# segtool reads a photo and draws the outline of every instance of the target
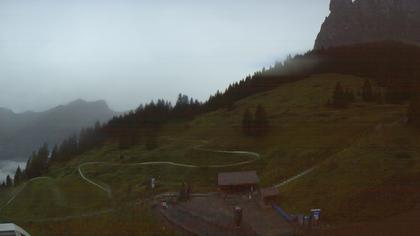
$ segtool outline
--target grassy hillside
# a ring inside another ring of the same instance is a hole
[[[284,204],[291,210],[300,212],[315,207],[319,207],[325,210],[324,219],[334,223],[367,221],[399,214],[414,208],[419,204],[420,189],[417,187],[420,182],[420,150],[418,146],[419,138],[418,131],[414,131],[408,127],[399,123],[394,123],[384,126],[379,125],[368,135],[358,140],[358,142],[332,157],[322,164],[314,172],[283,188]]]
[[[91,213],[100,210],[113,209],[117,205],[138,201],[160,192],[177,191],[183,181],[191,183],[194,191],[199,192],[216,191],[217,172],[233,170],[257,170],[264,186],[274,185],[312,167],[316,167],[313,172],[281,188],[281,205],[291,212],[303,212],[314,207],[322,207],[326,221],[336,223],[361,220],[402,212],[416,203],[407,190],[401,196],[401,189],[410,189],[410,185],[395,189],[395,184],[419,180],[420,173],[416,143],[419,138],[419,134],[400,122],[404,116],[406,107],[402,105],[381,105],[360,102],[360,97],[349,109],[333,110],[325,106],[337,82],[341,82],[343,86],[357,91],[361,89],[364,79],[356,77],[332,74],[322,74],[282,86],[274,90],[252,96],[235,103],[233,109],[217,111],[200,116],[190,122],[169,123],[164,127],[158,139],[159,147],[149,152],[143,145],[120,151],[116,144],[111,143],[103,148],[86,153],[61,166],[54,166],[49,173],[51,178],[31,182],[2,213],[3,217],[12,219],[39,233],[45,224],[39,219]],[[267,137],[257,138],[247,137],[242,134],[241,125],[242,115],[247,108],[254,110],[258,104],[263,104],[269,115],[271,130]],[[190,168],[161,165],[139,165],[135,163],[154,161],[167,161],[199,166],[230,164],[252,159],[251,155],[210,152],[209,149],[222,150],[243,150],[261,153],[262,158],[250,164],[235,167],[213,168],[204,167]],[[80,224],[85,231],[92,225],[91,236],[98,224],[119,224],[123,220],[114,212],[85,219],[62,219],[53,227],[68,227]],[[128,207],[139,214],[126,220],[132,223],[140,219],[151,224],[140,224],[146,233],[165,233],[147,211],[139,207]],[[77,170],[81,164],[88,162],[103,162],[81,166],[84,175],[112,192],[110,200],[105,191],[81,179]],[[150,193],[145,187],[145,182],[151,177],[158,177],[159,187],[156,192]],[[3,192],[0,196],[0,202],[6,202],[11,195]],[[347,213],[352,209],[357,209],[357,215]],[[132,231],[130,235],[137,235],[139,231]],[[389,207],[385,212],[384,205]],[[48,235],[44,230],[42,235]]]

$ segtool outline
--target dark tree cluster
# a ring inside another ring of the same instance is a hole
[[[381,90],[374,90],[371,82],[369,79],[365,79],[364,83],[361,90],[361,95],[362,101],[370,103],[374,102],[378,104],[384,104],[386,101],[383,94]]]
[[[355,97],[353,92],[352,90],[347,88],[343,88],[343,87],[340,82],[338,82],[335,87],[331,100],[328,101],[327,105],[337,109],[347,108],[349,105],[355,101]]]
[[[170,102],[160,99],[156,102],[153,101],[147,104],[139,106],[136,110],[114,118],[110,121],[104,127],[105,136],[109,139],[117,140],[121,149],[129,148],[134,145],[144,144],[148,150],[158,147],[157,137],[162,125],[171,120],[186,120],[191,119],[202,111],[202,103],[187,96],[180,93],[174,107]]]
[[[251,95],[273,89],[277,87],[281,84],[298,80],[304,74],[297,76],[295,71],[290,69],[293,63],[288,61],[296,60],[290,57],[283,63],[277,63],[269,69],[264,68],[260,71],[256,72],[252,75],[249,75],[245,78],[228,86],[228,88],[223,92],[218,91],[213,95],[211,95],[207,101],[203,104],[202,111],[205,112],[213,111],[218,109],[225,108],[231,110],[235,102]],[[298,59],[300,56],[296,56]]]
[[[144,144],[147,149],[153,149],[158,146],[157,137],[162,125],[170,120],[181,120],[190,119],[202,111],[202,104],[197,100],[192,99],[185,95],[180,94],[174,107],[170,102],[160,99],[156,102],[153,101],[145,105],[141,105],[135,110],[115,117],[105,124],[101,124],[98,122],[92,127],[82,129],[78,135],[73,135],[64,140],[60,145],[55,145],[51,151],[45,143],[38,151],[34,152],[29,159],[25,170],[17,169],[15,176],[15,184],[21,183],[24,179],[29,179],[41,176],[46,174],[50,166],[55,164],[64,163],[70,160],[74,157],[85,152],[102,146],[107,142],[116,141],[121,149],[129,148],[134,145],[139,145]],[[9,186],[8,181],[6,181],[5,186]],[[12,177],[9,176],[9,179],[13,182]]]
[[[332,107],[337,109],[346,108],[360,97],[361,101],[368,103],[372,103],[373,102],[379,104],[383,104],[387,102],[381,90],[379,89],[375,91],[370,80],[369,79],[365,79],[364,83],[360,90],[357,94],[357,99],[352,90],[347,88],[343,88],[343,87],[339,81],[336,85],[332,97],[327,103],[327,106]]]
[[[47,144],[42,145],[37,152],[33,152],[30,158],[27,162],[25,173],[26,177],[30,179],[33,178],[41,176],[47,173],[48,172],[49,162],[49,155],[50,153]]]
[[[267,134],[269,131],[270,126],[269,124],[269,120],[266,111],[262,105],[258,105],[254,114],[253,116],[251,112],[248,108],[245,112],[244,112],[242,120],[242,129],[244,134],[248,136],[257,137],[263,136]]]
[[[159,100],[155,103],[153,101],[147,104],[139,106],[136,110],[129,113],[112,119],[106,126],[106,132],[109,138],[118,141],[120,149],[125,149],[135,145],[144,144],[147,149],[153,149],[158,146],[157,139],[158,134],[162,125],[168,121],[171,118],[173,109],[171,103],[163,100]]]
[[[2,182],[1,187],[4,188],[8,188],[13,186],[17,186],[26,180],[44,175],[48,172],[49,165],[50,161],[49,157],[50,153],[47,144],[45,144],[40,147],[38,151],[32,153],[32,154],[28,161],[27,160],[26,168],[23,170],[18,166],[12,179],[11,175],[7,175],[6,180]]]
[[[210,111],[222,108],[229,108],[237,101],[248,96],[273,89],[285,83],[296,81],[304,79],[310,75],[328,73],[346,74],[360,77],[369,78],[379,86],[385,89],[385,94],[379,93],[373,93],[374,100],[379,102],[396,103],[400,103],[409,100],[411,95],[419,92],[420,88],[420,47],[396,42],[378,42],[373,43],[345,46],[335,48],[323,49],[311,51],[303,55],[290,56],[282,63],[277,63],[268,69],[264,69],[253,74],[238,82],[232,84],[223,92],[218,92],[210,97],[207,102],[203,104],[202,111]],[[370,100],[372,97],[368,95],[366,99]]]
[[[9,175],[7,175],[6,180],[3,181],[0,185],[0,190],[12,187],[13,186],[17,186],[26,179],[26,175],[25,174],[20,167],[21,166],[18,166],[15,173],[14,178],[13,178]]]
[[[178,98],[176,102],[175,106],[172,111],[173,115],[174,118],[179,119],[189,119],[193,118],[196,114],[200,113],[202,104],[197,100],[192,99],[194,98],[189,98],[187,95],[179,94]]]

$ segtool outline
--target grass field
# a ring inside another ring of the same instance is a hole
[[[147,191],[143,184],[151,177],[157,177],[160,183],[157,192],[177,191],[183,181],[191,183],[195,192],[215,191],[217,174],[221,171],[246,170],[256,170],[260,176],[262,186],[271,186],[312,167],[317,167],[313,172],[281,188],[281,198],[279,203],[291,212],[304,212],[316,207],[322,208],[324,219],[329,222],[339,224],[351,221],[360,221],[402,212],[417,202],[413,196],[392,186],[418,179],[420,169],[417,144],[420,138],[419,133],[399,122],[405,115],[406,105],[383,105],[362,103],[359,99],[347,109],[333,110],[325,106],[331,96],[336,83],[340,81],[344,87],[351,88],[357,93],[361,89],[364,79],[351,76],[328,74],[313,76],[304,80],[284,85],[274,90],[246,98],[236,103],[231,110],[223,109],[200,116],[190,122],[169,123],[162,130],[158,149],[148,152],[144,146],[136,146],[126,150],[120,150],[112,143],[98,150],[93,150],[75,158],[64,166],[54,166],[48,175],[52,178],[29,183],[25,190],[2,213],[3,217],[22,220],[22,224],[27,225],[42,235],[53,235],[41,230],[43,223],[27,223],[32,219],[88,213],[97,210],[111,208],[118,202],[130,202],[149,197],[152,193]],[[271,130],[267,137],[255,138],[243,136],[241,129],[242,114],[248,108],[254,110],[258,104],[263,104],[269,115]],[[201,166],[220,164],[229,164],[251,159],[249,155],[237,155],[204,151],[199,147],[207,149],[252,151],[262,154],[261,160],[242,166],[216,169],[208,168],[186,168],[161,165],[151,166],[140,166],[133,163],[152,161],[168,161]],[[66,228],[79,224],[86,228],[91,224],[95,228],[113,221],[117,227],[120,220],[114,213],[101,217],[92,217],[87,220],[72,219],[53,226]],[[113,190],[111,201],[105,192],[82,180],[78,175],[77,169],[80,164],[93,161],[111,163],[85,166],[83,170],[87,177]],[[138,220],[151,223],[138,225],[148,232],[161,232],[151,215],[139,213],[139,218],[129,218],[129,223]],[[0,202],[4,203],[10,197],[10,193],[0,193]],[[138,231],[132,231],[131,235],[139,235]],[[349,214],[350,209],[356,209],[355,213]],[[404,185],[402,189],[411,188]],[[382,209],[385,204],[388,210]]]

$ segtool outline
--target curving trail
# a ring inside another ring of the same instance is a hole
[[[23,184],[18,190],[13,193],[11,198],[7,201],[5,205],[4,205],[0,208],[0,212],[6,207],[12,203],[16,198],[26,187],[28,183],[38,180],[43,179],[53,179],[49,177],[37,177],[32,179],[31,179]]]
[[[88,183],[100,189],[108,194],[108,198],[112,196],[112,190],[108,187],[102,185],[86,177],[82,170],[83,167],[91,165],[99,165],[122,166],[137,166],[160,165],[165,165],[178,167],[185,168],[222,168],[240,166],[248,164],[255,162],[260,159],[261,159],[261,155],[259,153],[244,151],[235,151],[217,150],[207,149],[201,148],[202,145],[194,147],[195,150],[218,153],[245,155],[251,156],[250,160],[237,162],[236,163],[215,165],[196,165],[181,163],[166,161],[155,161],[135,163],[125,163],[127,164],[104,162],[87,162],[79,165],[78,170],[80,177]]]
[[[126,166],[137,166],[160,165],[166,165],[184,168],[222,168],[240,166],[253,163],[261,159],[261,154],[254,152],[245,151],[239,150],[232,150],[234,151],[212,149],[201,148],[208,142],[201,140],[202,144],[192,148],[199,151],[207,152],[220,153],[238,155],[245,155],[250,156],[249,160],[229,164],[211,165],[196,165],[181,163],[166,161],[154,161],[135,163],[128,163],[124,164],[120,163],[100,162],[89,162],[83,163],[78,166],[78,173],[81,178],[88,183],[99,189],[107,194],[110,199],[112,196],[112,189],[108,186],[104,186],[88,178],[83,172],[83,167],[94,165]],[[16,198],[27,186],[31,182],[43,179],[53,179],[49,177],[36,177],[23,184],[20,188],[13,193],[11,198],[6,202],[6,204],[0,207],[0,211],[12,203]],[[317,167],[313,167],[305,171],[278,184],[274,185],[276,187],[280,187],[300,178],[313,171]],[[206,194],[198,194],[199,195],[208,195],[208,193],[204,193]]]
[[[302,172],[301,173],[286,180],[285,180],[282,182],[275,185],[274,186],[274,187],[279,188],[285,185],[302,177],[310,173],[316,169],[316,167],[313,167],[309,169]]]
[[[220,153],[238,155],[246,155],[251,158],[248,160],[229,164],[211,165],[196,165],[181,163],[166,161],[157,161],[134,163],[120,164],[122,163],[98,162],[89,162],[83,163],[78,166],[78,174],[83,180],[104,192],[111,198],[112,196],[112,191],[110,187],[102,185],[88,178],[83,172],[83,167],[91,165],[99,165],[122,166],[137,166],[160,165],[166,165],[184,168],[219,168],[241,166],[255,162],[261,159],[261,154],[255,152],[243,151],[240,150],[236,151],[219,150],[202,148],[203,144],[192,148],[204,152]],[[96,216],[109,213],[115,211],[114,209],[107,209],[84,214],[62,217],[56,217],[40,219],[34,219],[33,221],[39,222],[58,221],[87,217]],[[14,201],[19,194],[27,187],[29,183],[39,180],[46,179],[54,179],[49,177],[37,177],[30,180],[22,185],[19,189],[14,192],[12,196],[5,205],[1,206],[0,212]],[[305,175],[313,171],[317,167],[314,167],[301,173],[274,186],[276,187],[280,187]],[[154,196],[154,198],[164,198],[170,196],[176,196],[178,193],[164,193]],[[211,195],[218,194],[214,192],[212,193],[200,193],[192,194],[196,197],[205,197]],[[206,143],[206,141],[202,141],[200,142]]]
[[[229,164],[211,165],[201,165],[203,166],[181,163],[165,161],[156,161],[136,163],[131,163],[123,164],[119,163],[101,162],[89,162],[79,165],[78,170],[80,177],[88,183],[98,188],[107,193],[110,199],[112,195],[112,191],[108,186],[103,186],[86,177],[82,171],[82,167],[90,165],[100,165],[123,166],[136,166],[159,165],[166,165],[185,168],[222,168],[240,166],[253,163],[262,158],[260,153],[239,150],[235,151],[221,150],[201,148],[205,144],[201,144],[193,148],[193,149],[206,152],[221,153],[227,154],[242,155],[247,155],[251,157],[249,160]],[[312,172],[317,167],[313,167],[304,171],[297,175],[290,178],[279,183],[274,185],[274,187],[278,188],[283,186],[304,176]],[[199,142],[208,143],[202,140]]]

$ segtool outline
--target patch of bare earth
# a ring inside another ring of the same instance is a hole
[[[257,199],[250,199],[245,195],[239,195],[231,196],[226,198],[221,195],[209,195],[211,196],[196,197],[186,202],[170,204],[168,208],[162,207],[158,207],[159,212],[171,223],[180,227],[184,230],[196,235],[262,235],[267,236],[288,235],[292,235],[293,229],[288,222],[287,222],[271,208],[262,208],[259,204]],[[243,220],[240,228],[236,228],[234,221],[234,206],[240,206],[243,210]]]

